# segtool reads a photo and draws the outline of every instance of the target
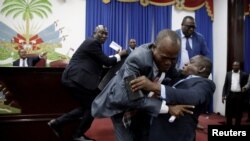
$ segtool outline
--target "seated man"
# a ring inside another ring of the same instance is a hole
[[[27,51],[24,49],[19,49],[18,52],[20,58],[16,60],[13,62],[13,66],[26,67],[35,66],[41,59],[45,59],[47,54],[47,52],[43,53],[38,56],[32,57],[28,57]]]

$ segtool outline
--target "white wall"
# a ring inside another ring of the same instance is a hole
[[[69,35],[63,44],[63,46],[62,48],[57,50],[59,52],[66,54],[70,48],[73,48],[75,51],[83,41],[85,38],[85,28],[86,10],[86,0],[57,0],[60,2],[54,2],[53,5],[53,15],[55,15],[54,17],[58,18],[58,20],[62,23],[59,23],[65,27],[64,33]],[[70,52],[70,57],[73,53],[74,52]]]
[[[220,112],[223,116],[225,113],[225,104],[222,104],[222,90],[224,83],[225,77],[227,70],[227,32],[227,16],[228,18],[227,11],[228,11],[227,6],[228,0],[217,0],[215,1],[214,2],[214,13],[213,34],[213,44],[214,50],[213,55],[214,53],[214,57],[213,63],[214,61],[214,67],[213,72],[214,70],[214,75],[213,79],[216,84],[216,89],[213,100],[214,100],[214,112]]]
[[[181,10],[176,9],[173,5],[172,8],[172,29],[175,30],[180,29],[181,27],[182,20],[185,16],[189,15],[190,16],[196,17],[195,16],[194,12]]]

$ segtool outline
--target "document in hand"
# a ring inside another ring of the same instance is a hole
[[[117,52],[122,50],[122,47],[118,44],[116,42],[112,41],[109,46],[110,46],[110,48],[114,49],[116,52],[117,50]]]

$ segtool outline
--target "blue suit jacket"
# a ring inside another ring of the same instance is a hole
[[[161,141],[194,141],[195,139],[197,123],[198,123],[198,116],[203,113],[207,106],[215,90],[215,86],[214,82],[208,79],[199,77],[194,77],[181,82],[176,87],[175,85],[176,89],[168,86],[166,86],[166,100],[167,104],[186,104],[195,105],[194,113],[193,115],[189,114],[185,114],[184,116],[179,117],[172,123],[169,122],[170,115],[168,114],[159,115],[159,116],[153,119],[152,125],[150,129],[150,141],[156,141],[154,140]]]
[[[111,58],[104,54],[102,50],[102,45],[100,42],[93,38],[89,38],[84,41],[77,50],[72,57],[69,63],[65,69],[62,76],[62,80],[63,84],[69,87],[74,87],[80,89],[84,88],[89,90],[93,90],[97,89],[99,83],[100,83],[102,75],[103,69],[103,65],[107,66],[111,66],[117,63],[117,59],[114,57]]]
[[[189,54],[189,58],[191,58],[196,55],[202,55],[207,57],[210,58],[209,53],[209,51],[207,47],[206,42],[202,34],[198,33],[199,32],[194,32],[191,37],[192,41],[192,52],[193,53]],[[180,64],[181,55],[181,51],[180,51],[177,62],[177,67],[178,65],[179,64]],[[181,30],[179,29],[180,30],[176,30],[176,32],[179,36],[180,38],[181,36]]]

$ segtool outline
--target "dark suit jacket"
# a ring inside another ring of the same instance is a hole
[[[161,101],[157,99],[149,98],[146,97],[139,100],[133,101],[129,100],[128,96],[129,94],[125,86],[124,78],[131,75],[144,75],[148,78],[152,80],[153,78],[153,59],[152,55],[151,44],[145,44],[139,47],[128,56],[123,65],[116,76],[112,78],[103,90],[95,99],[92,104],[92,115],[95,117],[110,117],[114,115],[122,112],[128,109],[134,108],[138,109],[145,110],[155,117],[159,112],[161,105]],[[149,92],[144,92],[145,96]]]
[[[208,79],[199,77],[194,77],[183,81],[177,85],[176,84],[176,89],[172,88],[173,87],[166,86],[166,100],[167,104],[186,104],[195,105],[194,113],[193,115],[189,114],[185,114],[184,116],[179,117],[172,123],[169,122],[170,114],[163,114],[153,119],[152,125],[150,129],[150,141],[156,141],[154,140],[161,141],[194,141],[195,139],[196,129],[198,121],[198,116],[203,113],[213,94],[215,90],[215,86],[214,82]]]
[[[108,83],[116,74],[121,67],[125,61],[128,55],[132,52],[130,48],[129,48],[126,50],[128,54],[127,56],[123,56],[121,59],[121,61],[117,63],[117,64],[113,66],[109,69],[106,70],[106,72],[103,77],[100,83],[99,84],[98,88],[101,90],[105,89],[104,88]]]
[[[223,89],[222,95],[223,97],[226,96],[226,102],[225,113],[226,117],[236,117],[238,120],[238,117],[242,117],[243,106],[244,100],[243,100],[245,96],[244,93],[241,92],[240,91],[238,95],[237,93],[237,97],[235,97],[236,95],[230,95],[232,79],[232,71],[228,71],[226,75],[224,84]],[[247,73],[240,71],[240,72],[239,80],[240,84],[241,89],[247,82],[248,77]]]
[[[63,84],[69,87],[74,87],[80,89],[82,88],[90,90],[95,90],[98,86],[101,80],[103,70],[103,66],[111,66],[117,63],[117,59],[115,57],[111,57],[111,58],[105,55],[102,50],[102,45],[100,42],[93,38],[89,38],[84,41],[76,51],[72,57],[69,63],[65,69],[62,76],[62,80]]]
[[[36,64],[36,62],[37,64],[40,59],[38,56],[36,57],[27,57],[27,63],[29,67],[31,66],[35,66]],[[13,62],[13,66],[19,66],[20,60],[21,59],[18,59]]]
[[[229,93],[231,88],[231,85],[232,81],[231,83],[232,77],[232,71],[228,71],[230,72],[227,72],[225,79],[224,85],[223,88],[222,96],[228,96]],[[241,88],[247,83],[248,77],[247,73],[240,71],[240,77],[239,82],[240,80],[240,86]]]
[[[191,58],[196,55],[202,55],[210,58],[209,54],[209,50],[208,49],[204,38],[203,35],[199,34],[201,33],[195,32],[194,32],[191,37],[192,41],[192,54],[189,55],[189,58]],[[180,36],[178,37],[181,37],[181,29],[177,30],[176,29],[176,33]],[[177,66],[180,62],[181,52],[180,50],[179,56],[177,62]]]

